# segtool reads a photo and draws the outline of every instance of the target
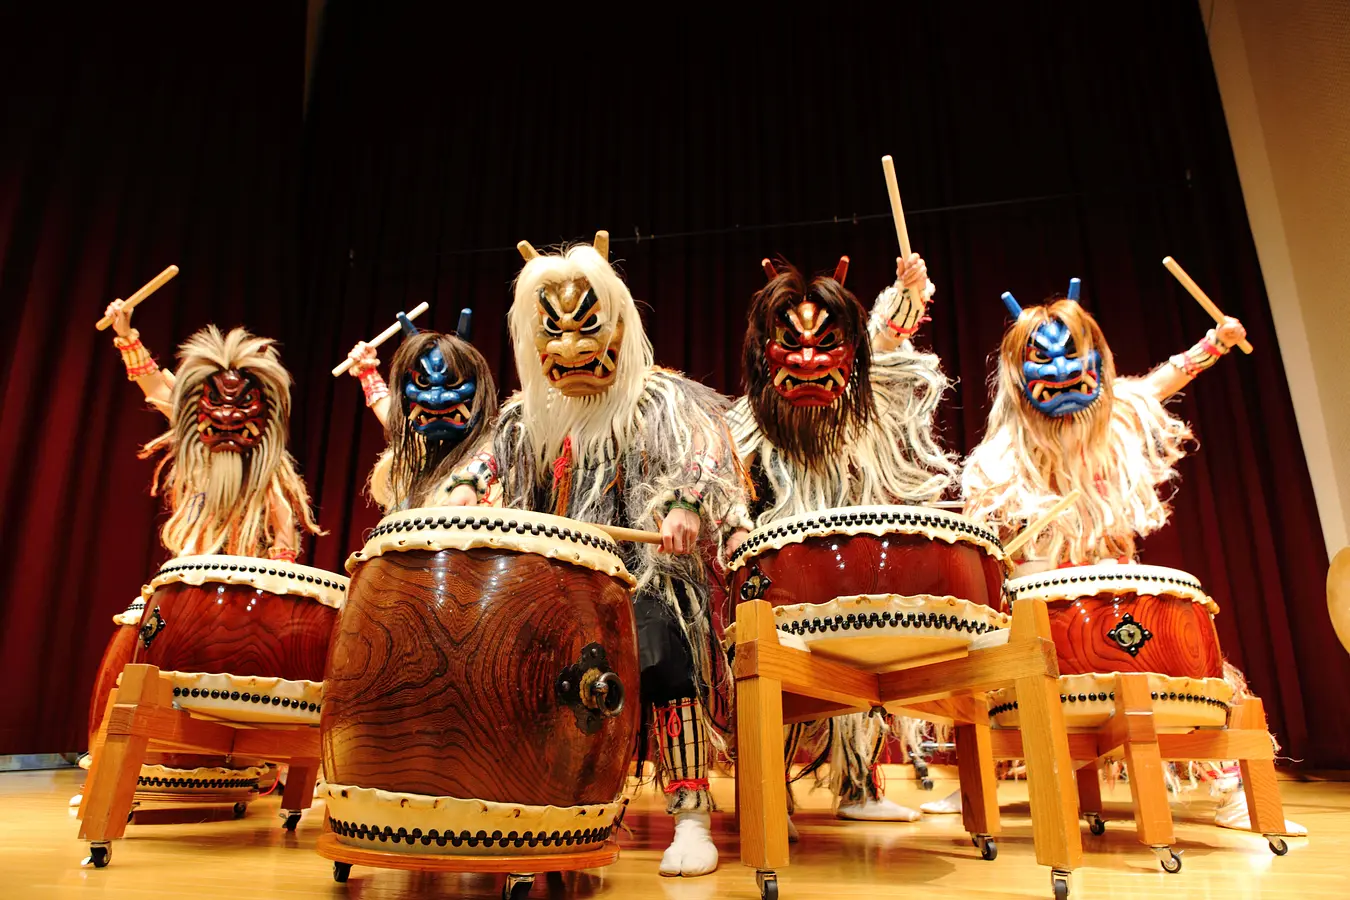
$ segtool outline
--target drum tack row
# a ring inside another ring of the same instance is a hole
[[[343,883],[354,866],[504,874],[506,897],[524,897],[536,873],[603,867],[619,857],[615,834],[627,804],[623,792],[639,724],[637,645],[629,575],[610,536],[591,525],[538,513],[482,508],[461,519],[415,510],[389,515],[347,566],[350,578],[290,563],[223,556],[175,558],[152,580],[146,598],[124,614],[101,664],[89,726],[96,764],[106,735],[102,717],[126,664],[154,666],[180,714],[219,724],[319,735],[327,824],[317,848]],[[1071,731],[1098,728],[1113,715],[1115,673],[1147,673],[1156,727],[1173,733],[1225,726],[1231,699],[1213,621],[1217,609],[1193,576],[1173,570],[1133,564],[1062,569],[1005,582],[1005,560],[996,537],[952,512],[932,508],[868,507],[790,519],[753,533],[730,563],[731,596],[771,603],[775,626],[816,657],[874,674],[960,657],[1007,641],[1011,599],[1045,602],[1057,652],[1064,723]],[[232,803],[240,814],[275,772],[268,759],[157,753],[144,755],[135,802]],[[1020,705],[1013,691],[997,691],[987,697],[994,729],[1017,729]],[[107,865],[112,844],[85,825],[94,866]],[[760,865],[761,894],[777,897],[777,873]],[[998,853],[989,833],[972,836],[985,860]],[[1067,867],[1055,868],[1055,895],[1068,894]],[[1167,848],[1163,868],[1176,871],[1180,860]],[[291,830],[300,817],[297,809],[283,813]]]

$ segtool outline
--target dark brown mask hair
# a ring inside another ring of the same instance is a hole
[[[808,285],[799,271],[781,260],[773,266],[774,276],[750,301],[749,326],[743,348],[743,369],[746,392],[756,421],[762,433],[781,452],[810,469],[842,450],[849,436],[868,423],[876,412],[870,382],[870,344],[866,326],[866,312],[853,293],[829,275],[816,276]],[[851,341],[855,350],[853,370],[844,394],[829,406],[797,407],[788,402],[773,388],[765,347],[773,337],[775,326],[804,295],[828,311],[830,320],[840,325],[845,341]]]
[[[432,491],[466,463],[493,427],[498,409],[497,390],[486,360],[470,343],[452,334],[422,331],[405,339],[392,359],[390,367],[390,407],[387,430],[392,454],[391,486],[396,498],[406,498],[410,508],[423,505]],[[476,388],[471,407],[470,426],[461,441],[425,441],[409,424],[410,403],[404,396],[404,385],[418,358],[434,346],[439,347],[450,372],[458,375],[460,380],[475,379]]]

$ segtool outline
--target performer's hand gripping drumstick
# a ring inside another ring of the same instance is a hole
[[[174,380],[172,372],[160,369],[148,350],[140,341],[139,332],[131,326],[132,312],[138,304],[174,277],[180,271],[176,265],[171,265],[125,300],[116,299],[106,307],[104,316],[96,324],[96,329],[104,330],[111,326],[115,332],[114,345],[121,354],[129,379],[137,383],[152,406],[169,416]]]
[[[1043,515],[1027,527],[1004,545],[1005,558],[1011,560],[1020,549],[1028,542],[1033,539],[1057,517],[1072,505],[1080,497],[1079,489],[1075,489],[1063,497]]]
[[[107,310],[112,310],[117,304],[121,304],[117,310],[126,312],[128,323],[130,313],[136,306],[178,274],[180,268],[175,265],[170,265],[160,273],[125,300],[114,300]],[[102,331],[107,329],[114,324],[115,312],[105,311],[105,315],[96,322],[96,329]]]
[[[1229,324],[1230,320],[1172,257],[1168,256],[1163,259],[1162,263],[1211,317],[1218,326],[1224,326]],[[1236,345],[1246,354],[1250,354],[1254,351],[1250,343],[1243,338]]]
[[[370,348],[377,348],[400,331],[401,323],[396,321],[369,342],[365,342],[364,346]],[[337,377],[348,371],[357,360],[350,355],[332,370],[332,376]],[[408,320],[413,320],[426,311],[430,306],[424,301],[405,315]]]
[[[878,308],[874,309],[871,328],[873,352],[886,352],[895,349],[911,338],[926,319],[925,315],[932,292],[924,260],[912,252],[892,158],[888,155],[881,159],[897,237],[901,253],[897,261],[897,282],[895,291],[883,292],[883,298],[890,297],[889,308],[883,306],[883,301],[879,297]]]

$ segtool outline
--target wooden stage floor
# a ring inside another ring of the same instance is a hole
[[[254,803],[245,819],[204,821],[202,813],[173,824],[133,824],[114,848],[112,864],[101,871],[78,866],[87,846],[76,839],[77,824],[65,801],[82,783],[83,772],[67,770],[0,774],[0,897],[4,900],[153,900],[184,897],[218,900],[330,898],[334,900],[401,900],[405,898],[497,898],[502,884],[494,877],[434,875],[354,868],[346,886],[333,883],[330,864],[313,852],[321,827],[321,806],[308,812],[293,836],[281,831],[275,795]],[[1177,875],[1162,874],[1151,853],[1135,842],[1131,822],[1110,821],[1106,835],[1093,838],[1084,828],[1085,866],[1073,876],[1072,898],[1169,898],[1345,900],[1350,897],[1350,782],[1281,783],[1288,816],[1310,828],[1310,838],[1290,840],[1290,854],[1276,858],[1261,837],[1203,825],[1212,816],[1213,802],[1205,795],[1173,806],[1185,868]],[[824,792],[799,792],[801,843],[793,847],[793,864],[779,874],[783,900],[821,897],[1050,898],[1048,870],[1034,864],[1024,783],[1001,783],[1005,827],[996,861],[980,861],[955,816],[928,817],[916,824],[847,824],[831,817]],[[628,815],[621,861],[606,871],[539,878],[531,897],[690,900],[758,897],[752,871],[739,866],[731,813],[715,815],[715,835],[723,858],[718,873],[698,879],[661,879],[655,869],[672,827],[657,797],[644,789]],[[932,794],[894,777],[887,786],[890,798],[912,805],[944,794],[953,783],[939,780]],[[1107,793],[1107,815],[1128,815],[1128,795],[1121,786]],[[731,783],[720,778],[714,786],[720,802],[730,807]]]

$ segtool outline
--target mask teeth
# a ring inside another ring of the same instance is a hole
[[[775,387],[779,387],[789,374],[787,368],[780,368],[775,376],[773,383]]]
[[[829,375],[836,381],[840,387],[844,387],[846,384],[846,380],[840,368],[834,367],[829,371]]]
[[[260,430],[256,423],[252,421],[245,422],[245,427],[255,439],[260,436]]]

